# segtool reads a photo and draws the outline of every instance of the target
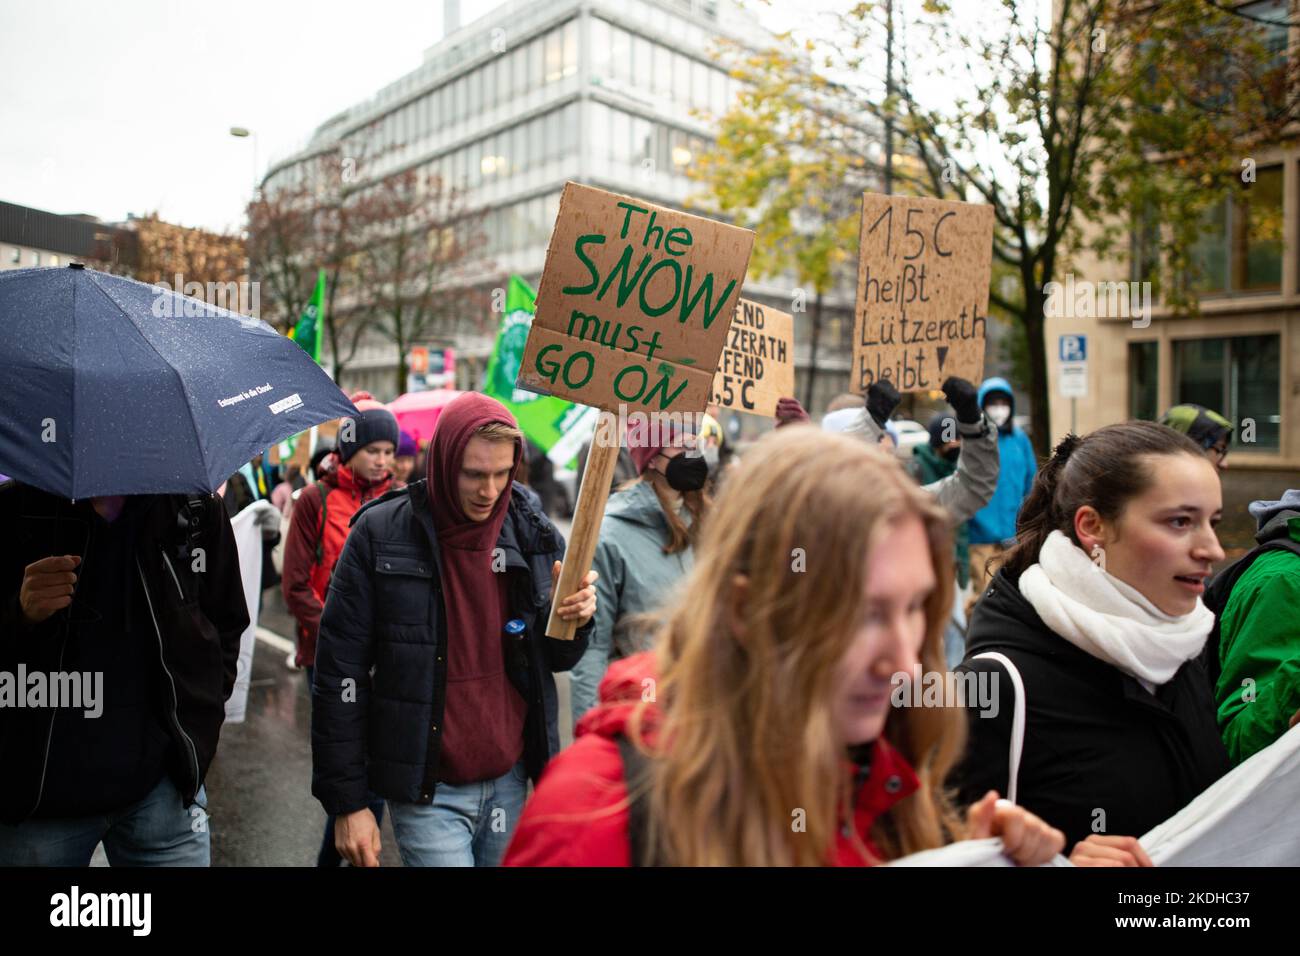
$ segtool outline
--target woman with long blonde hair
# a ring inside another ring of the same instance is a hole
[[[894,461],[854,440],[798,425],[767,436],[748,453],[719,496],[700,537],[696,564],[679,600],[667,610],[654,650],[614,663],[602,685],[602,703],[581,721],[578,740],[552,763],[523,814],[505,861],[509,865],[868,865],[971,836],[1002,835],[1008,853],[1020,863],[1044,863],[1063,846],[1062,834],[988,793],[964,820],[941,786],[965,743],[962,711],[953,707],[892,707],[899,675],[944,671],[941,635],[951,593],[951,547],[946,516]]]

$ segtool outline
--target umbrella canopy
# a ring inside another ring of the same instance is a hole
[[[388,403],[387,407],[397,419],[400,428],[410,434],[419,442],[428,442],[432,437],[435,425],[442,412],[443,407],[462,394],[460,390],[447,388],[405,393]]]
[[[155,286],[74,266],[0,272],[0,464],[0,471],[52,493],[75,499],[102,495],[211,492],[244,463],[273,444],[321,422],[355,414],[355,409],[328,375],[301,348],[264,323]]]

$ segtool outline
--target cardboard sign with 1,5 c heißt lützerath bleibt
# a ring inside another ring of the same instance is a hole
[[[702,412],[711,399],[713,378],[743,282],[754,237],[752,231],[698,217],[641,200],[570,182],[564,188],[537,296],[535,316],[520,367],[518,386],[610,411]]]
[[[779,398],[794,395],[793,315],[742,298],[738,303],[714,380],[713,402],[721,407],[770,418],[774,416]]]
[[[992,250],[993,210],[991,206],[925,198],[867,193],[863,196],[856,314],[853,383],[862,392],[878,380],[889,379],[900,392],[935,390],[952,374],[977,382],[982,377]]]

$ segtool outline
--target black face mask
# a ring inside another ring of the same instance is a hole
[[[961,450],[960,445],[942,453],[942,457],[949,462],[954,463],[958,460]]]
[[[664,473],[670,487],[680,492],[696,491],[704,487],[708,477],[708,464],[701,455],[689,456],[683,454],[669,459]]]

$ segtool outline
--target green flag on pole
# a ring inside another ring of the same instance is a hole
[[[289,330],[287,337],[296,342],[320,365],[320,359],[326,278],[326,271],[321,268],[311,297],[295,327]],[[281,448],[282,460],[293,456],[297,446],[298,434],[283,441]],[[311,429],[313,447],[315,442],[315,426]]]
[[[288,332],[288,337],[296,342],[319,364],[320,359],[326,276],[326,271],[322,267],[318,273],[318,278],[311,298],[295,327]]]
[[[536,292],[520,277],[512,274],[508,285],[504,314],[486,371],[483,392],[501,402],[511,411],[526,437],[549,454],[560,443],[562,459],[555,462],[562,466],[570,462],[578,451],[571,441],[560,442],[570,432],[584,440],[590,437],[595,411],[587,406],[517,388],[515,384],[535,309]]]

